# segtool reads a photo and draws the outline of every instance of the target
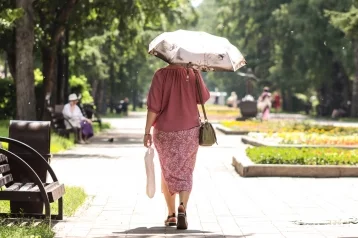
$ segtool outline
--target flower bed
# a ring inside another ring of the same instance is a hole
[[[285,120],[277,121],[271,121],[263,122],[255,120],[250,121],[222,121],[221,125],[236,131],[261,132],[268,133],[279,132],[277,133],[284,132],[301,132],[321,134],[334,135],[347,135],[358,134],[358,127],[337,127],[330,125],[320,125],[308,122],[303,122],[299,123]]]
[[[358,134],[356,133],[348,135],[344,133],[339,133],[335,134],[331,133],[325,133],[295,132],[282,132],[278,133],[249,133],[248,136],[255,139],[265,142],[278,143],[276,144],[310,145],[333,145],[338,146],[336,145],[353,146],[358,146]]]
[[[259,147],[246,148],[247,155],[251,160],[251,161],[257,164],[287,164],[310,165],[358,165],[358,150],[348,150],[332,148],[289,148],[260,147]]]

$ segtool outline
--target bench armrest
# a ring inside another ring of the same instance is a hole
[[[50,165],[42,155],[37,151],[28,145],[20,141],[10,138],[4,137],[0,137],[0,142],[5,142],[9,144],[14,144],[27,150],[30,154],[34,155],[34,158],[38,159],[43,167],[46,168],[50,175],[54,183],[58,181],[57,177],[54,172],[51,166]]]

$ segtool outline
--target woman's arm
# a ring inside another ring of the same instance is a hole
[[[162,80],[157,71],[154,76],[152,82],[148,95],[147,102],[147,117],[143,142],[145,147],[148,147],[152,145],[152,137],[150,133],[152,127],[158,115],[161,111],[162,105]]]
[[[91,124],[92,122],[91,120],[85,117],[82,113],[81,109],[79,108],[80,107],[76,105],[76,110],[75,108],[76,113],[76,117],[77,116],[79,117],[81,121],[86,121]]]
[[[148,147],[152,145],[152,137],[150,133],[151,129],[151,128],[153,125],[157,116],[157,114],[156,113],[149,110],[147,112],[147,116],[145,129],[144,140],[143,142],[145,147]]]
[[[145,131],[145,134],[150,134],[151,128],[152,127],[155,120],[157,116],[157,114],[156,113],[149,110],[148,109],[147,116]]]

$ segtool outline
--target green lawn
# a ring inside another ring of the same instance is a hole
[[[11,237],[18,238],[29,237],[54,238],[55,234],[46,224],[42,224],[35,226],[27,225],[29,226],[21,226],[21,219],[17,219],[18,223],[12,226],[0,225],[0,238],[6,238]],[[63,199],[64,201],[64,216],[70,216],[74,215],[77,209],[86,201],[87,195],[83,188],[72,186],[66,186],[65,188],[66,192]],[[10,205],[9,201],[0,201],[0,212],[4,213],[8,213],[10,210]],[[51,214],[57,214],[57,202],[51,204]]]

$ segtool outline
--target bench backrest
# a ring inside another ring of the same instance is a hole
[[[0,153],[0,176],[1,174],[0,181],[0,187],[4,186],[8,187],[9,186],[13,183],[13,177],[11,173],[10,172],[10,165],[8,164],[8,160],[6,156],[5,155]]]
[[[64,105],[55,105],[54,112],[54,113],[56,117],[61,118],[63,117],[62,110],[63,112]]]

